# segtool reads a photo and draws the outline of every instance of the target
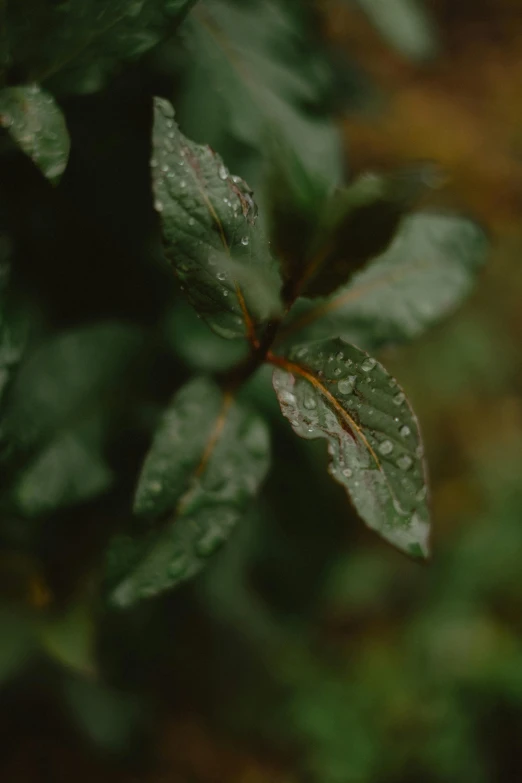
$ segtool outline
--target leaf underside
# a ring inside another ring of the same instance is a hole
[[[399,549],[412,556],[425,557],[429,555],[429,513],[427,505],[427,480],[420,435],[417,420],[398,384],[377,361],[359,349],[340,340],[333,340],[294,348],[286,358],[275,358],[273,382],[283,414],[290,422],[296,434],[306,439],[327,438],[330,457],[330,474],[344,487],[358,512],[367,525]]]
[[[139,479],[135,501],[135,513],[141,520],[142,533],[116,539],[110,552],[108,569],[110,582],[115,585],[111,598],[113,604],[124,607],[144,598],[158,594],[195,575],[205,564],[211,554],[227,539],[255,494],[268,469],[269,445],[267,428],[262,420],[225,393],[211,379],[199,378],[190,382],[178,392],[159,426]]]

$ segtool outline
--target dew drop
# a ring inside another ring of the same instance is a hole
[[[152,168],[156,168],[158,165],[158,163],[156,159],[154,158],[152,158],[150,162],[151,169]]]
[[[405,438],[409,436],[411,434],[411,430],[410,429],[407,425],[403,425],[405,426],[401,427],[400,432],[401,437]]]
[[[195,224],[195,219],[192,217],[190,217],[188,221],[188,225],[190,226],[194,226]]]
[[[347,478],[349,478],[353,475],[353,471],[349,468],[346,468],[342,470],[342,474]]]
[[[314,398],[315,397],[309,396],[304,399],[303,404],[306,409],[311,410],[316,408],[316,402]]]
[[[243,236],[241,240],[241,243],[243,246],[247,246],[249,243],[249,237],[247,236]]]
[[[406,454],[403,455],[397,459],[397,466],[402,470],[407,470],[411,467],[413,463],[411,458]]]
[[[362,362],[361,367],[361,369],[365,372],[369,372],[374,368],[376,364],[376,360],[370,357],[368,357]]]
[[[218,171],[219,178],[222,180],[226,180],[228,176],[229,173],[227,167],[223,164],[221,164]]]
[[[157,212],[162,212],[164,207],[162,202],[160,200],[156,200],[154,204],[154,207]]]
[[[285,404],[290,405],[294,405],[296,401],[296,399],[295,395],[290,392],[284,390],[279,393],[279,397],[282,403]]]
[[[428,487],[424,486],[417,492],[416,497],[417,502],[421,502],[426,498],[427,494],[427,488]]]
[[[185,188],[187,183],[186,182],[184,179],[181,179],[179,183],[181,189]]]
[[[221,281],[224,281],[225,279],[225,273],[223,272],[218,272],[217,275],[217,279]]]
[[[400,392],[394,396],[393,401],[395,405],[399,406],[403,404],[405,399],[405,396],[403,392]]]
[[[338,387],[339,392],[344,395],[350,394],[354,391],[356,379],[356,376],[349,376],[348,378],[343,380],[339,382]]]
[[[342,370],[340,368],[336,368],[333,372],[333,373],[335,376],[339,376],[341,374]]]
[[[161,491],[162,487],[162,483],[158,480],[154,480],[150,482],[149,488],[151,493],[157,494]]]
[[[169,171],[169,167],[168,164],[165,163],[160,166],[162,172],[166,173]]]
[[[228,291],[226,290],[223,291],[223,296],[226,297],[228,296]]]
[[[341,351],[337,353],[335,358],[339,361],[343,360],[344,356],[343,352]]]
[[[381,454],[385,456],[390,454],[393,450],[393,443],[389,440],[384,440],[379,444],[378,449]]]

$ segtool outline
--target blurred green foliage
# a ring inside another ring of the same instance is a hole
[[[128,528],[132,498],[144,456],[173,392],[196,373],[223,372],[245,357],[245,341],[221,341],[186,304],[163,261],[148,172],[151,92],[173,101],[182,132],[197,142],[211,143],[230,169],[253,183],[265,219],[282,166],[305,162],[329,184],[343,180],[342,138],[333,117],[375,89],[348,47],[335,48],[327,33],[331,19],[360,24],[355,4],[218,0],[199,3],[173,39],[160,6],[177,13],[185,3],[149,3],[150,21],[142,25],[142,3],[127,3],[123,29],[131,28],[130,46],[123,33],[98,66],[86,20],[80,16],[72,65],[47,78],[67,122],[71,148],[64,173],[56,139],[39,138],[39,119],[27,114],[18,139],[0,105],[0,220],[9,237],[0,247],[12,271],[0,280],[3,318],[0,324],[1,468],[0,529],[0,778],[10,783],[51,779],[215,783],[514,783],[521,779],[522,677],[520,560],[522,556],[522,405],[519,367],[521,276],[517,264],[522,242],[516,225],[481,278],[477,293],[463,311],[400,350],[372,330],[368,313],[361,313],[358,341],[368,335],[382,347],[382,361],[402,381],[421,420],[431,475],[434,537],[432,562],[420,568],[363,531],[339,487],[331,483],[321,442],[296,440],[281,416],[264,370],[249,380],[238,399],[260,411],[273,427],[273,469],[254,508],[203,572],[177,590],[121,613],[107,608],[101,598],[103,554],[112,535]],[[357,4],[404,58],[444,60],[444,31],[433,26],[443,3],[389,3],[361,2]],[[22,48],[8,43],[1,60],[3,84],[24,81]],[[30,79],[47,70],[54,44],[39,29],[40,43],[32,52]],[[64,19],[76,0],[38,5],[47,26],[51,12]],[[312,221],[316,195],[297,187]],[[39,168],[60,183],[50,191]],[[31,3],[26,0],[14,11],[17,22]],[[72,46],[57,28],[57,47]],[[447,263],[449,278],[460,270]]]

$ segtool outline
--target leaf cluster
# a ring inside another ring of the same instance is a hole
[[[183,76],[193,84],[180,102],[180,116],[195,119],[203,109],[212,120],[205,144],[190,140],[179,128],[172,103],[145,80],[136,99],[143,111],[146,143],[140,197],[161,237],[161,247],[144,241],[147,266],[161,277],[155,296],[176,286],[216,337],[215,355],[238,356],[235,364],[207,362],[220,372],[183,379],[173,397],[156,400],[137,378],[156,373],[145,358],[154,339],[145,325],[120,318],[125,284],[138,290],[142,279],[132,268],[130,242],[119,267],[113,237],[100,227],[100,205],[90,206],[87,223],[67,210],[67,183],[79,162],[75,155],[74,106],[100,107],[84,94],[99,91],[122,67],[168,37],[189,11],[190,0],[32,3],[26,0],[8,6],[2,56],[4,88],[0,92],[2,159],[6,172],[21,164],[67,229],[93,231],[97,245],[114,262],[119,281],[77,325],[61,312],[47,312],[17,272],[17,256],[38,257],[38,241],[27,250],[9,204],[13,178],[6,178],[6,240],[0,246],[7,257],[14,236],[13,259],[1,258],[0,389],[3,393],[0,457],[4,476],[1,511],[10,519],[49,520],[78,506],[110,496],[118,509],[119,532],[106,543],[106,589],[111,603],[123,607],[166,590],[196,574],[236,527],[267,475],[270,461],[269,425],[243,388],[260,367],[269,365],[280,410],[298,437],[327,440],[330,471],[366,524],[406,554],[425,559],[429,552],[429,491],[419,424],[402,388],[372,353],[416,337],[455,309],[470,290],[487,246],[482,229],[465,217],[414,209],[433,178],[429,166],[385,174],[371,173],[343,184],[336,125],[322,117],[319,97],[329,72],[321,53],[310,56],[304,73],[292,70],[292,62],[302,57],[306,24],[301,13],[294,27],[282,3],[202,1],[184,23],[184,44],[194,60]],[[261,150],[268,152],[260,207],[244,177],[231,173],[223,156],[232,136],[256,154],[255,179],[259,181]],[[133,457],[137,476],[133,487],[120,480],[122,426],[141,434],[144,444]],[[91,268],[85,259],[83,270],[103,289],[102,263]],[[293,56],[283,59],[276,54],[283,40]],[[72,264],[82,248],[68,244]],[[8,285],[8,268],[12,263],[15,285]],[[46,246],[55,251],[52,225]],[[216,346],[228,340],[234,348]]]

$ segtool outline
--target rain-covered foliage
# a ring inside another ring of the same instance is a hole
[[[437,546],[427,569],[419,565],[458,515],[452,499],[440,501],[440,482],[457,482],[460,468],[451,459],[454,434],[441,413],[483,366],[475,356],[489,339],[489,356],[500,362],[494,334],[473,313],[454,318],[483,272],[490,241],[465,199],[448,198],[437,156],[415,154],[369,166],[350,154],[342,126],[355,112],[377,112],[379,72],[364,74],[338,31],[352,25],[403,68],[422,69],[444,57],[434,8],[410,0],[315,3],[304,0],[80,0],[0,2],[0,685],[16,717],[6,735],[16,739],[5,774],[22,778],[27,709],[36,723],[79,742],[77,763],[100,749],[142,769],[144,782],[160,762],[172,771],[172,780],[340,783],[497,780],[498,760],[481,746],[489,702],[505,690],[521,723],[520,687],[513,683],[521,652],[485,607],[510,591],[520,543],[513,510],[520,507],[515,483],[504,473],[501,492],[478,457],[474,475],[487,497],[461,512],[474,520]],[[505,547],[488,524],[492,514],[508,533]],[[488,555],[504,563],[487,578]],[[161,747],[177,735],[170,761]]]

